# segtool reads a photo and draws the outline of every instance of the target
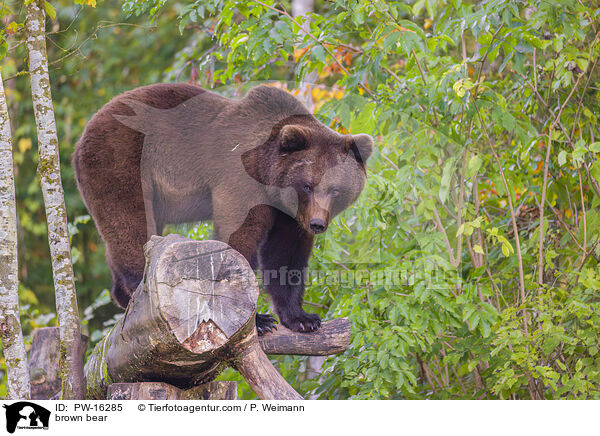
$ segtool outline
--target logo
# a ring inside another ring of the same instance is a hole
[[[43,407],[31,402],[22,401],[8,405],[4,405],[6,416],[6,428],[9,433],[14,433],[17,428],[22,429],[48,429],[50,416],[51,412]]]

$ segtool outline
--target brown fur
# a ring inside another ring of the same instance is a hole
[[[112,297],[124,308],[142,277],[144,267],[143,246],[151,234],[160,234],[164,224],[214,219],[215,238],[224,241],[243,254],[255,268],[259,263],[266,277],[265,284],[282,323],[293,330],[308,331],[319,328],[319,317],[301,310],[304,282],[288,283],[288,271],[304,271],[313,245],[313,235],[325,230],[330,220],[358,197],[365,184],[365,163],[372,151],[372,140],[366,135],[342,136],[318,122],[299,101],[284,91],[262,86],[252,89],[242,100],[231,100],[194,86],[182,84],[158,84],[135,89],[113,99],[91,119],[72,157],[79,189],[107,247],[107,260],[113,275]],[[260,332],[271,328],[271,318],[259,315],[257,322]]]

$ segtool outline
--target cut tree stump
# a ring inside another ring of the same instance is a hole
[[[165,237],[153,236],[145,246],[146,264],[144,278],[135,292],[124,315],[94,349],[85,367],[88,389],[88,398],[106,399],[108,387],[114,383],[164,382],[184,391],[211,381],[227,366],[232,366],[238,370],[261,399],[303,399],[300,395],[288,384],[273,366],[265,353],[320,355],[339,353],[349,347],[350,327],[347,318],[325,322],[319,331],[308,333],[296,333],[279,326],[277,331],[258,338],[255,326],[256,303],[258,296],[258,285],[254,273],[244,257],[224,243],[216,241],[193,241],[178,235],[169,235]]]
[[[227,361],[236,354],[234,348],[243,339],[251,335],[254,329],[254,316],[258,291],[256,279],[245,258],[225,244],[217,241],[192,241],[176,234],[163,237],[154,236],[145,246],[146,264],[144,278],[134,294],[124,315],[105,338],[96,346],[85,367],[88,384],[88,398],[105,399],[108,385],[112,383],[152,381],[163,381],[183,390],[213,380],[227,365]]]

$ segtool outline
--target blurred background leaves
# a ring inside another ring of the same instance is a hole
[[[294,18],[290,2],[209,0],[205,1],[129,0],[78,1],[54,0],[47,24],[52,86],[59,132],[63,177],[70,220],[79,302],[92,346],[120,316],[105,289],[111,285],[102,244],[76,190],[69,157],[88,119],[110,98],[132,87],[163,81],[186,81],[236,97],[256,81],[267,81],[310,101],[318,119],[341,132],[368,133],[376,137],[376,150],[369,163],[369,181],[361,198],[318,238],[311,263],[306,308],[326,318],[349,316],[352,322],[352,343],[347,352],[320,363],[305,357],[276,358],[279,369],[300,393],[313,398],[600,398],[599,230],[600,174],[597,111],[600,8],[597,2],[419,0],[415,1],[343,0],[315,1],[313,14]],[[0,13],[5,26],[0,33],[2,66],[13,125],[20,243],[21,297],[25,332],[55,322],[52,284],[40,190],[36,174],[36,142],[20,27],[23,17],[21,2],[9,1]],[[210,238],[210,224],[189,225],[168,229],[197,239]],[[543,231],[541,284],[538,279],[539,230]],[[255,396],[243,382],[238,390],[242,399]],[[240,379],[229,369],[222,378]],[[261,296],[261,311],[266,311],[269,303]],[[307,92],[302,80],[316,82]],[[540,203],[546,212],[540,224]]]

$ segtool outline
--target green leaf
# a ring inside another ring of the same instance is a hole
[[[45,1],[44,6],[44,8],[48,16],[54,21],[56,20],[56,11],[54,7],[47,1]]]
[[[470,157],[467,168],[467,175],[469,178],[474,176],[479,170],[481,166],[483,160],[479,157],[480,156],[476,154]]]
[[[463,97],[468,90],[472,89],[474,85],[473,81],[469,78],[465,79],[460,79],[454,83],[453,88],[456,94],[461,98]]]
[[[558,162],[560,166],[564,166],[567,160],[567,152],[564,150],[563,150],[559,153],[558,158]]]
[[[316,59],[322,63],[326,63],[327,56],[326,52],[322,46],[320,45],[312,46],[311,53]]]
[[[392,31],[385,37],[384,42],[384,49],[386,52],[390,50],[391,47],[395,48],[398,40],[402,35],[402,33],[398,31]]]
[[[439,197],[442,203],[445,203],[448,197],[450,186],[450,184],[456,159],[456,158],[447,161],[445,165],[444,165],[439,193]]]

